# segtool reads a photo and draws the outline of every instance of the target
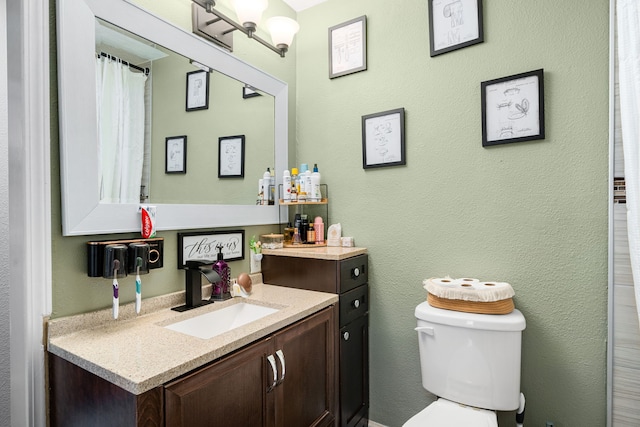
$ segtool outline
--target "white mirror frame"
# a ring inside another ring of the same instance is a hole
[[[170,49],[233,78],[274,96],[275,144],[275,167],[277,172],[286,169],[288,162],[288,88],[287,84],[246,63],[208,42],[124,0],[57,0],[58,73],[62,210],[62,228],[64,236],[131,232],[140,230],[139,204],[104,204],[99,202],[99,191],[95,76],[95,18],[97,17]],[[278,206],[178,204],[148,204],[157,206],[157,230],[173,230],[275,224],[279,221]],[[278,184],[282,178],[277,176]]]

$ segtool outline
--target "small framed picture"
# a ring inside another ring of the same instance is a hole
[[[243,90],[242,94],[244,99],[256,97],[261,96],[261,94],[255,90],[252,86],[248,85],[244,85],[242,89]]]
[[[405,150],[405,113],[404,108],[400,108],[378,113],[362,116],[362,135],[363,169],[391,166],[406,165]]]
[[[192,111],[208,109],[209,93],[209,72],[202,70],[195,70],[197,71],[188,72],[186,76],[186,111]]]
[[[218,173],[219,178],[244,178],[244,159],[245,135],[239,135],[237,136],[228,136],[219,138]]]
[[[367,69],[366,34],[366,16],[362,16],[329,28],[328,32],[329,40],[329,76],[331,79],[353,73],[359,72]]]
[[[484,42],[483,27],[482,0],[428,0],[430,43],[430,56],[432,57],[468,46]]]
[[[543,68],[528,72],[483,82],[481,84],[482,122],[482,143],[484,147],[494,145],[543,139],[545,138]]]
[[[172,173],[186,174],[186,164],[187,136],[183,135],[179,136],[167,137],[165,140],[166,150],[165,173],[169,174]]]

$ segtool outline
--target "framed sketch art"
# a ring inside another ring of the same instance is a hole
[[[244,177],[244,155],[245,135],[240,135],[236,136],[219,137],[218,168],[218,178],[233,178]]]
[[[429,18],[430,46],[430,56],[432,57],[468,46],[484,42],[483,27],[482,0],[428,0]]]
[[[406,165],[405,150],[405,138],[404,125],[405,113],[404,108],[397,109],[366,115],[362,117],[363,169],[402,165]]]
[[[166,137],[165,141],[166,151],[165,169],[165,173],[169,174],[174,173],[186,174],[186,150],[187,136],[183,135],[181,136]]]
[[[361,16],[329,28],[329,77],[331,79],[353,73],[359,72],[367,69],[366,40],[366,16]]]
[[[202,70],[198,70],[196,71],[188,72],[186,76],[187,81],[186,98],[186,111],[192,111],[208,109],[209,91],[209,72]]]
[[[545,139],[543,69],[532,71],[483,82],[481,84],[482,120],[482,145],[486,146],[542,139]]]

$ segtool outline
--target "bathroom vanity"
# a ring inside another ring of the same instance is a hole
[[[302,247],[271,250],[263,250],[262,271],[264,281],[270,284],[339,294],[339,329],[334,336],[335,344],[338,351],[336,368],[339,381],[338,410],[340,427],[366,427],[368,423],[369,393],[368,320],[369,301],[368,282],[368,256],[365,248],[343,247]]]
[[[132,307],[122,306],[120,320],[109,320],[109,310],[52,320],[48,324],[50,426],[221,426],[333,426],[336,419],[335,337],[338,318],[337,295],[258,284],[249,298],[218,302],[183,313],[172,311],[168,306],[180,304],[180,297],[158,297],[159,302],[145,301],[143,314],[136,317]],[[276,308],[277,312],[208,339],[199,338],[166,328],[177,322],[241,303],[246,303]]]

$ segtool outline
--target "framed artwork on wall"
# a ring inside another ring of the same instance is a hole
[[[432,57],[455,50],[484,42],[483,25],[482,0],[428,0],[430,44],[430,56]]]
[[[362,135],[363,169],[402,165],[406,165],[405,150],[405,113],[404,108],[396,109],[362,116]]]
[[[329,78],[334,78],[362,71],[367,69],[366,34],[366,17],[364,15],[331,27],[328,29],[329,44]]]
[[[165,173],[169,174],[173,173],[186,174],[186,162],[187,136],[184,135],[165,138],[165,153],[166,157],[165,164]]]
[[[209,93],[209,72],[202,70],[195,70],[197,71],[188,72],[186,76],[186,111],[194,111],[208,109]]]
[[[482,143],[483,147],[495,145],[543,139],[545,138],[543,68],[532,71],[483,82],[481,84],[482,122]]]
[[[245,135],[234,136],[220,137],[218,147],[218,178],[244,178],[244,155]]]

